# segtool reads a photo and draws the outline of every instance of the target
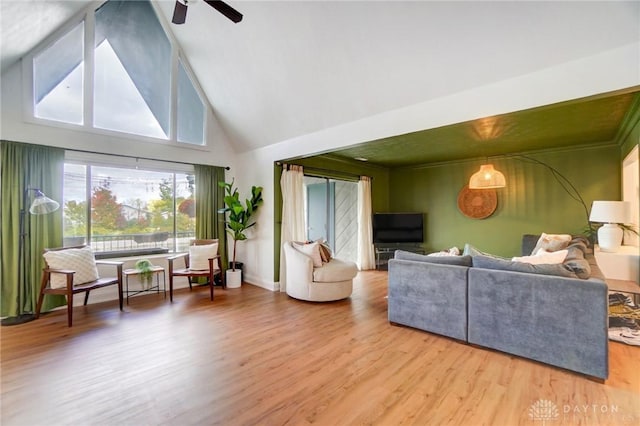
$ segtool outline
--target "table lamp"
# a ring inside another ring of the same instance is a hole
[[[621,246],[623,235],[623,230],[617,225],[626,223],[629,219],[630,206],[628,202],[620,201],[593,201],[592,207],[589,219],[590,221],[604,223],[598,230],[598,241],[601,251],[606,252],[616,252]]]

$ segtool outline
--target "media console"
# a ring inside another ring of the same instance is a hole
[[[387,266],[389,259],[393,258],[394,254],[396,250],[402,250],[415,253],[425,254],[425,251],[423,247],[412,245],[405,245],[400,244],[394,245],[375,246],[376,264],[376,270],[387,270]]]

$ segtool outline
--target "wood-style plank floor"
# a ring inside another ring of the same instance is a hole
[[[640,425],[640,348],[610,341],[610,377],[603,385],[578,374],[405,327],[390,325],[387,321],[385,271],[360,273],[350,300],[321,304],[302,302],[246,284],[240,289],[216,290],[215,301],[210,303],[207,288],[176,291],[173,304],[155,294],[134,297],[120,314],[115,301],[75,308],[73,329],[67,328],[65,310],[50,313],[31,323],[1,329],[1,425],[35,425],[334,425],[357,424],[392,425],[412,424],[423,425]],[[542,414],[530,418],[529,408],[541,399],[552,402],[558,414],[542,422]]]

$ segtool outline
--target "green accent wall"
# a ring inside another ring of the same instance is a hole
[[[634,147],[640,145],[640,94],[636,94],[634,100],[634,101],[627,114],[620,128],[617,139],[620,146],[621,162],[629,154]]]
[[[520,254],[521,235],[528,233],[582,233],[587,226],[587,219],[582,205],[569,197],[547,168],[514,158],[503,157],[491,159],[496,169],[504,173],[507,186],[498,190],[498,206],[493,215],[486,219],[479,220],[466,217],[457,209],[457,196],[470,177],[484,161],[477,160],[409,168],[392,169],[389,177],[390,189],[389,196],[391,211],[402,212],[413,211],[426,213],[424,248],[428,251],[437,251],[455,246],[462,248],[467,242],[484,251],[503,256],[514,256]],[[593,200],[619,200],[621,195],[620,178],[620,151],[616,143],[575,149],[533,153],[528,155],[555,168],[577,188],[589,209]]]

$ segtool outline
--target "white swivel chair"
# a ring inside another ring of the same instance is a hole
[[[291,242],[285,242],[284,251],[286,267],[286,291],[288,295],[294,298],[307,301],[321,302],[341,300],[351,296],[353,288],[353,280],[358,271],[355,263],[334,258],[320,267],[314,267],[312,258],[294,248]]]

